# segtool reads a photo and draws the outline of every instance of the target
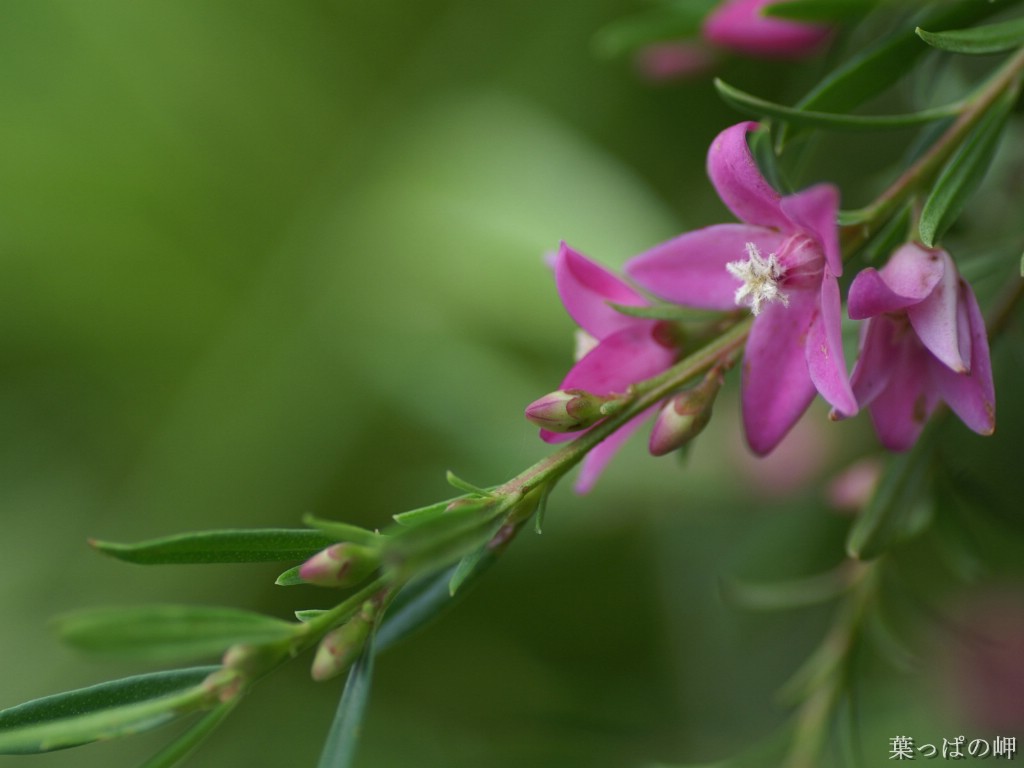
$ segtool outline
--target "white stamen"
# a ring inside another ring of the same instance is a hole
[[[788,306],[788,295],[781,291],[779,284],[785,273],[785,267],[780,264],[774,252],[764,259],[755,243],[747,242],[746,247],[748,259],[727,263],[726,267],[730,274],[744,283],[735,291],[735,303],[739,306],[749,306],[755,316],[759,314],[764,303],[779,300],[784,306]]]

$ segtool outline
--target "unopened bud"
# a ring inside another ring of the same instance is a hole
[[[537,426],[552,432],[573,432],[587,428],[608,414],[602,412],[601,407],[614,398],[600,397],[578,389],[555,391],[531,403],[525,410],[525,417]]]
[[[379,554],[375,549],[354,544],[350,542],[343,542],[331,546],[321,551],[305,562],[299,569],[299,575],[305,581],[315,585],[329,587],[347,587],[360,582],[380,565]]]
[[[675,396],[663,407],[656,420],[650,436],[649,451],[654,456],[665,455],[683,446],[697,436],[707,425],[711,419],[713,404],[722,384],[721,376],[714,371],[699,385]]]
[[[363,607],[360,613],[341,626],[327,633],[322,639],[317,649],[311,669],[311,678],[318,683],[332,678],[346,671],[360,654],[370,632],[376,607],[369,600]]]

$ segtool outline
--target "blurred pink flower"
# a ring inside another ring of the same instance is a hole
[[[763,14],[763,8],[781,0],[724,0],[705,18],[702,31],[705,39],[715,45],[738,53],[761,57],[788,59],[797,59],[816,53],[831,34],[832,27],[769,17]]]
[[[947,252],[912,243],[899,248],[880,271],[870,267],[858,274],[851,285],[848,298],[848,312],[852,319],[869,319],[862,330],[860,355],[853,371],[851,384],[860,406],[868,407],[879,439],[889,450],[907,450],[915,443],[926,422],[940,401],[945,401],[969,428],[980,434],[992,434],[995,424],[994,387],[985,325],[972,289],[959,275],[951,257]]]
[[[630,316],[616,310],[610,305],[645,306],[650,303],[620,278],[562,243],[553,263],[558,293],[567,311],[577,324],[597,342],[571,369],[560,386],[560,390],[580,390],[598,396],[624,394],[631,384],[644,380],[664,371],[676,361],[679,351],[664,322]],[[575,487],[581,493],[589,491],[616,451],[654,410],[649,409],[625,425],[589,452],[584,460],[581,473]],[[562,442],[578,436],[580,432],[567,434],[541,430],[541,438],[548,442]]]
[[[712,143],[708,157],[708,173],[722,201],[744,223],[716,225],[681,235],[629,261],[625,271],[641,286],[664,299],[693,307],[720,310],[733,309],[737,304],[749,306],[756,315],[746,349],[743,366],[742,403],[744,426],[749,447],[761,456],[774,449],[808,407],[817,392],[844,416],[856,414],[857,404],[848,381],[841,336],[841,303],[837,278],[842,268],[837,229],[838,191],[826,183],[783,198],[763,178],[746,143],[746,134],[758,125],[747,121],[724,130]]]
[[[638,51],[635,57],[635,65],[640,74],[650,81],[659,82],[697,77],[704,74],[710,70],[715,60],[714,52],[698,41],[676,41],[648,45]]]

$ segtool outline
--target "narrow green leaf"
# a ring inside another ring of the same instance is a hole
[[[30,754],[66,748],[96,741],[115,738],[153,728],[201,706],[206,693],[197,687],[209,675],[220,668],[213,665],[134,676],[33,700],[0,712],[0,754]]]
[[[919,27],[915,31],[918,36],[929,45],[948,52],[977,55],[998,53],[1014,50],[1024,45],[1024,18],[989,25],[974,27],[966,29],[937,32],[929,32]]]
[[[374,640],[372,634],[359,657],[350,669],[344,690],[318,764],[318,768],[349,768],[353,760],[370,691],[374,662]]]
[[[761,13],[770,17],[812,23],[833,23],[858,20],[878,5],[879,0],[784,0],[779,2],[765,6]]]
[[[959,103],[912,113],[897,115],[860,115],[844,113],[832,113],[789,107],[770,102],[737,89],[716,78],[714,84],[723,100],[739,111],[758,117],[770,117],[795,125],[833,129],[839,131],[871,131],[905,127],[939,120],[956,114],[963,106]]]
[[[909,205],[903,207],[897,214],[891,217],[859,251],[862,261],[868,265],[880,263],[909,239],[911,226],[911,211]],[[842,213],[840,219],[842,223]]]
[[[692,320],[710,314],[707,312],[703,312],[678,305],[666,304],[658,304],[643,306],[635,306],[618,304],[613,302],[607,302],[612,309],[626,316],[657,320],[678,321]]]
[[[340,542],[350,542],[365,545],[373,545],[379,542],[380,534],[358,526],[319,518],[313,515],[304,515],[303,520],[304,524],[317,530],[325,536],[331,539],[331,543]]]
[[[1020,276],[1024,278],[1024,254],[1022,254],[1020,261]]]
[[[724,598],[728,601],[749,609],[769,611],[804,607],[819,604],[835,599],[848,589],[849,585],[846,571],[842,568],[797,579],[773,582],[756,582],[731,578],[723,579],[721,587]]]
[[[297,620],[303,623],[309,622],[317,618],[327,612],[325,609],[304,609],[295,611],[294,614]]]
[[[188,658],[218,654],[237,643],[260,645],[286,641],[296,633],[297,625],[260,614],[236,609],[200,606],[157,605],[132,608],[104,608],[81,611],[58,618],[56,624],[61,638],[76,648],[96,653],[152,659]]]
[[[241,698],[237,697],[219,704],[185,732],[144,763],[140,768],[170,768],[183,760],[199,746],[233,710]]]
[[[476,486],[460,478],[449,470],[446,474],[446,479],[449,484],[459,490],[463,491],[468,494],[484,497],[490,496],[490,490]]]
[[[925,430],[915,447],[906,453],[893,455],[873,497],[852,527],[847,542],[847,550],[851,556],[863,560],[873,559],[895,544],[921,532],[931,519],[932,503],[929,496],[934,427]]]
[[[450,593],[448,586],[457,567],[453,566],[443,572],[412,582],[403,588],[388,609],[377,633],[375,642],[378,652],[382,651],[411,634],[436,617],[445,609],[455,602]]]
[[[89,544],[103,553],[124,561],[140,564],[188,564],[266,562],[306,559],[335,541],[318,531],[298,529],[221,530],[187,533],[131,544],[124,544],[90,539]]]
[[[797,109],[817,112],[836,113],[847,112],[880,94],[911,70],[915,61],[928,50],[911,28],[899,26],[895,32],[862,49],[820,82],[797,105]],[[1007,3],[962,0],[956,4],[942,6],[931,12],[927,10],[915,19],[915,23],[923,27],[940,29],[970,25],[1002,10]],[[796,133],[783,125],[776,140],[779,147],[783,146]]]
[[[279,575],[275,581],[275,585],[282,586],[292,586],[301,585],[307,583],[300,577],[300,570],[302,565],[290,568]]]
[[[935,245],[959,216],[971,195],[977,188],[986,174],[1017,96],[1015,91],[1004,94],[990,109],[942,172],[925,204],[920,217],[919,232],[923,243],[930,247]]]
[[[683,39],[697,36],[704,16],[715,4],[715,0],[685,0],[667,5],[662,5],[644,12],[619,19],[600,29],[594,36],[593,46],[598,55],[610,58],[631,52],[653,43]]]
[[[455,499],[450,499],[426,506],[393,515],[393,519],[399,524],[407,526],[412,526],[439,516],[443,514],[451,503],[458,499],[466,497],[458,497]]]
[[[497,559],[495,553],[486,545],[462,558],[451,577],[448,587],[450,596],[454,596],[468,582],[472,582]]]

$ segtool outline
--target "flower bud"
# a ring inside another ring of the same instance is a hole
[[[529,404],[525,411],[526,418],[537,426],[552,432],[571,432],[585,429],[604,417],[601,406],[613,399],[596,396],[579,389],[557,390]]]
[[[716,372],[712,372],[701,384],[674,397],[663,407],[656,420],[650,436],[649,450],[652,455],[659,456],[665,455],[681,447],[697,436],[709,423],[712,413],[713,404],[722,384],[721,376]]]
[[[365,602],[360,613],[341,626],[327,633],[322,639],[317,649],[311,669],[311,676],[314,681],[321,682],[345,672],[355,660],[363,648],[371,628],[376,607],[371,601]]]
[[[360,582],[380,565],[379,554],[375,549],[347,542],[343,542],[331,546],[321,551],[305,562],[299,569],[299,575],[305,581],[315,585],[329,587],[347,587]]]

